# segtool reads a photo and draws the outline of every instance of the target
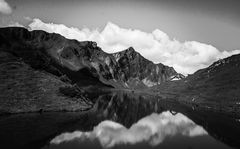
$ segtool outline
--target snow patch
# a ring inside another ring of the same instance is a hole
[[[181,80],[182,79],[180,75],[174,75],[170,77],[170,81],[174,81]]]
[[[172,79],[171,80],[171,81],[182,80],[179,78],[174,78]]]

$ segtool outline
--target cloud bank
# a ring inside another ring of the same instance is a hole
[[[29,25],[29,30],[44,30],[51,33],[58,33],[67,38],[71,39],[75,39],[80,41],[89,40],[96,41],[101,48],[106,52],[111,53],[121,51],[131,46],[146,58],[156,63],[162,63],[166,65],[174,67],[176,71],[185,75],[193,73],[197,70],[203,68],[207,67],[215,61],[221,58],[225,58],[234,54],[240,53],[240,50],[225,51],[221,51],[211,45],[209,45],[195,41],[189,41],[181,42],[175,39],[171,39],[167,34],[160,30],[156,29],[150,33],[135,29],[128,29],[122,28],[117,25],[110,22],[106,24],[105,28],[101,31],[97,29],[91,30],[87,28],[80,29],[72,27],[68,27],[62,24],[46,23],[40,20],[35,18]]]
[[[0,13],[7,14],[11,14],[12,12],[12,10],[8,3],[4,0],[0,0]]]
[[[110,148],[120,144],[134,144],[142,142],[146,142],[152,146],[156,146],[163,142],[166,137],[177,135],[177,134],[185,136],[192,137],[198,136],[207,135],[207,133],[202,127],[197,125],[192,121],[184,115],[179,113],[175,115],[173,115],[168,111],[158,114],[154,113],[140,120],[134,124],[128,129],[122,125],[118,123],[111,121],[107,120],[100,123],[95,127],[94,127],[93,131],[87,132],[76,131],[72,133],[64,133],[58,136],[51,140],[50,144],[59,144],[63,142],[67,142],[76,139],[80,141],[92,140],[97,139],[100,143],[102,147],[106,148]]]
[[[25,26],[17,22],[10,22],[8,25],[8,27],[25,27]]]

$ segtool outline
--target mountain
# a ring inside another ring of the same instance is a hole
[[[80,42],[67,39],[58,34],[52,33],[52,34],[37,30],[35,31],[28,31],[27,29],[15,27],[9,28],[2,28],[0,33],[1,41],[1,50],[10,53],[22,59],[27,64],[34,68],[43,70],[58,76],[66,75],[69,79],[80,87],[103,86],[107,87],[124,88],[147,87],[154,86],[172,78],[178,74],[173,68],[164,65],[160,63],[156,64],[144,58],[131,47],[128,49],[118,53],[110,54],[106,53],[99,48],[95,42],[88,41]]]
[[[119,78],[125,83],[126,87],[130,87],[141,88],[142,86],[146,86],[151,87],[162,83],[180,75],[180,76],[185,77],[180,74],[179,74],[171,67],[166,66],[160,63],[159,64],[155,64],[152,62],[146,59],[137,52],[131,47],[126,50],[111,54],[113,55],[121,70],[121,73],[118,73]]]
[[[82,110],[87,109],[91,107],[91,103],[86,94],[92,91],[96,92],[107,89],[116,88],[118,89],[129,88],[141,89],[150,87],[172,79],[180,75],[173,68],[160,64],[155,64],[142,56],[131,47],[129,49],[113,54],[106,53],[99,48],[95,42],[89,41],[80,42],[76,40],[69,40],[58,34],[45,32],[40,30],[28,31],[27,29],[18,27],[8,27],[6,28],[0,28],[0,81],[2,82],[0,86],[0,113],[8,113],[33,111]]]
[[[240,55],[234,55],[228,58],[217,61],[207,68],[199,70],[193,74],[186,77],[178,73],[171,67],[166,66],[160,63],[156,65],[142,56],[131,47],[120,52],[110,54],[105,52],[98,46],[96,42],[86,41],[69,40],[58,34],[45,32],[40,30],[30,31],[24,28],[16,27],[8,27],[6,28],[0,28],[0,81],[2,82],[0,87],[1,95],[1,101],[0,112],[8,112],[12,110],[10,107],[14,107],[13,111],[24,111],[73,110],[82,110],[87,109],[92,106],[88,92],[95,93],[105,90],[114,88],[119,89],[143,89],[152,93],[157,94],[163,98],[178,100],[183,103],[187,103],[207,106],[211,105],[233,109],[240,105],[240,68]],[[84,105],[78,109],[75,105]]]
[[[239,111],[240,103],[240,54],[226,58],[218,60],[208,67],[204,69],[199,70],[193,74],[188,76],[182,80],[170,82],[167,82],[159,86],[154,88],[155,92],[158,90],[160,95],[166,98],[174,98],[178,100],[183,103],[189,103],[194,104],[198,106],[203,106],[215,108],[219,108],[224,111],[224,110],[235,111]]]

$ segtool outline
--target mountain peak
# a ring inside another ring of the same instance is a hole
[[[136,52],[134,48],[132,47],[130,47],[126,50],[132,52]]]
[[[122,51],[117,52],[114,54],[121,53],[138,53],[132,46]]]

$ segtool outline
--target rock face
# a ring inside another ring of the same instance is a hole
[[[180,75],[171,67],[166,66],[160,63],[159,64],[155,64],[152,62],[146,59],[137,52],[131,47],[128,49],[117,53],[111,54],[113,55],[121,70],[118,74],[119,78],[121,78],[127,87],[133,87],[140,88],[143,86],[151,87],[162,83]]]
[[[88,41],[80,42],[73,40],[69,40],[58,34],[50,34],[43,31],[33,31],[29,32],[27,29],[15,27],[11,28],[4,28],[0,29],[0,38],[1,42],[0,46],[2,51],[13,54],[17,57],[22,59],[23,62],[35,69],[42,70],[60,77],[64,76],[69,79],[72,83],[76,83],[78,87],[86,88],[97,87],[134,88],[139,88],[150,87],[161,83],[180,75],[172,68],[161,64],[155,64],[143,57],[132,48],[130,48],[121,52],[110,54],[104,52],[99,48],[95,42]]]

